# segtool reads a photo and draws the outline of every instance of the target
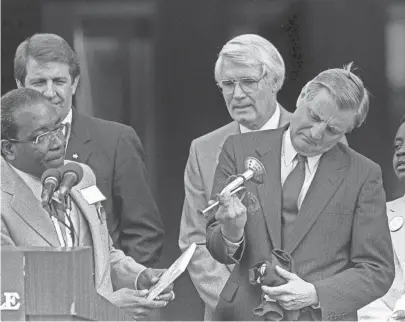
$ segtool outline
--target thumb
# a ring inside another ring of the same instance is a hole
[[[149,281],[153,284],[157,283],[163,274],[166,270],[167,269],[154,269],[153,271],[152,269],[149,279]]]
[[[297,275],[288,271],[277,265],[276,264],[275,268],[278,274],[282,277],[287,280],[292,280],[296,278],[297,276]]]
[[[157,283],[159,280],[161,278],[155,275],[154,275],[150,278],[150,282],[153,284]]]

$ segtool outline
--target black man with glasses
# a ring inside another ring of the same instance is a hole
[[[95,175],[87,165],[78,163],[83,169],[83,179],[69,192],[70,208],[70,224],[75,234],[70,240],[68,234],[63,234],[58,221],[53,219],[41,205],[41,195],[42,187],[40,179],[46,170],[59,167],[74,161],[65,161],[66,128],[55,108],[40,92],[27,88],[21,88],[6,93],[1,99],[1,246],[31,247],[35,246],[46,247],[87,246],[93,247],[95,280],[95,286],[98,293],[106,298],[114,304],[123,308],[137,320],[142,320],[149,316],[156,308],[163,307],[175,297],[170,286],[159,299],[150,301],[146,299],[147,290],[159,279],[151,280],[151,276],[160,276],[164,270],[147,268],[113,247],[111,238],[108,233],[105,214],[100,200],[89,200],[80,190],[91,187],[97,190]]]
[[[189,274],[201,298],[205,304],[204,320],[211,320],[213,312],[218,302],[220,293],[230,275],[233,265],[224,265],[214,260],[206,249],[206,219],[197,213],[197,209],[202,209],[207,205],[211,191],[215,169],[222,146],[226,138],[230,135],[260,130],[275,129],[288,123],[291,115],[277,101],[277,94],[283,85],[285,74],[284,62],[278,50],[267,40],[257,35],[246,34],[235,37],[226,43],[219,54],[215,67],[215,79],[225,101],[226,106],[233,121],[227,125],[194,140],[191,144],[189,156],[185,171],[185,197],[182,214],[179,241],[180,250],[185,251],[194,241],[198,245],[197,249],[188,267]]]

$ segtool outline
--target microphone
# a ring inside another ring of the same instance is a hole
[[[62,179],[62,181],[59,187],[59,201],[63,201],[65,197],[72,188],[74,186],[78,184],[81,180],[83,176],[83,170],[81,166],[75,163],[69,163],[60,168]]]
[[[251,180],[256,183],[259,184],[263,183],[263,178],[266,172],[264,165],[257,159],[253,157],[248,157],[245,161],[245,167],[246,171],[241,174],[237,175],[237,178],[235,179],[227,185],[225,187],[220,194],[221,196],[226,191],[230,192],[230,196],[241,190],[245,188],[241,186],[247,181]],[[205,215],[209,211],[219,205],[219,201],[217,201],[211,205],[203,210],[198,209],[197,212],[201,215]]]
[[[42,175],[41,180],[42,186],[43,186],[41,194],[41,201],[43,208],[47,207],[48,204],[51,199],[53,194],[59,185],[61,181],[62,176],[60,170],[55,168],[50,168],[52,169],[47,169]]]

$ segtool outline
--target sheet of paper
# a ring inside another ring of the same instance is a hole
[[[196,248],[196,244],[194,242],[168,269],[162,276],[158,282],[153,286],[152,286],[150,290],[147,299],[151,300],[155,299],[163,290],[183,273],[188,265],[193,255]]]

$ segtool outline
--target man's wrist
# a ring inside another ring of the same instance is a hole
[[[139,290],[138,285],[139,278],[143,272],[148,268],[144,267],[138,274],[136,277],[134,282],[135,290]]]
[[[319,300],[315,286],[313,284],[309,283],[310,284],[312,289],[311,292],[311,306],[315,309],[321,308],[320,307],[320,305]]]

